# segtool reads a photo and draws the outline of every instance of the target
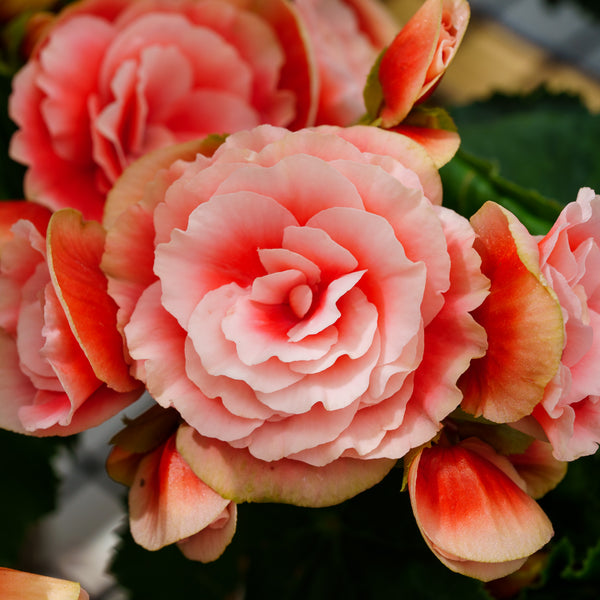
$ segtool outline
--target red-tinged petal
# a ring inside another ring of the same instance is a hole
[[[551,523],[536,502],[528,495],[502,470],[479,453],[462,446],[447,447],[435,446],[421,451],[409,468],[408,486],[414,514],[421,533],[438,558],[452,569],[482,579],[499,577],[517,569],[525,559],[546,544],[553,534]],[[497,565],[490,569],[490,563]]]
[[[405,135],[398,135],[376,127],[366,126],[355,126],[335,130],[337,135],[352,143],[362,152],[391,156],[408,169],[417,174],[424,193],[428,200],[434,204],[442,205],[442,187],[439,172],[425,148]],[[320,130],[324,131],[333,130],[321,126]]]
[[[124,359],[123,342],[116,325],[117,306],[107,293],[107,279],[99,267],[104,249],[105,234],[101,225],[93,221],[84,222],[77,211],[66,209],[53,214],[47,233],[48,261],[53,284],[74,334],[86,355],[97,377],[115,390],[123,392],[133,389],[138,385],[129,374],[129,368]]]
[[[11,228],[18,220],[24,219],[32,222],[41,235],[45,236],[46,231],[49,220],[52,213],[49,209],[36,203],[22,200],[23,201],[4,201],[0,202],[0,252],[3,245],[10,240],[13,236]]]
[[[395,464],[395,460],[388,459],[366,460],[342,458],[320,468],[290,459],[268,462],[254,458],[246,449],[238,449],[217,440],[202,437],[189,426],[183,425],[177,432],[177,447],[187,462],[198,476],[221,495],[235,502],[278,502],[310,507],[319,507],[335,505],[371,487],[383,479]]]
[[[213,523],[201,531],[187,539],[177,543],[178,547],[187,558],[205,563],[214,561],[218,559],[232,540],[236,530],[237,518],[237,505],[231,501],[219,518]]]
[[[160,170],[168,168],[177,160],[192,161],[197,154],[211,155],[224,139],[216,136],[210,136],[201,140],[196,140],[156,150],[145,155],[130,165],[117,181],[107,197],[104,212],[103,225],[108,229],[113,226],[119,216],[128,208],[136,204],[142,199],[146,185],[152,181]]]
[[[567,472],[567,463],[554,458],[551,444],[538,440],[534,440],[524,453],[507,456],[527,485],[527,492],[534,498],[540,498],[559,484]]]
[[[488,337],[488,350],[485,356],[474,361],[459,382],[464,396],[462,404],[464,410],[496,422],[512,422],[529,415],[542,398],[546,387],[558,370],[563,348],[563,325],[561,308],[553,292],[546,284],[540,271],[537,247],[533,238],[515,216],[498,205],[488,202],[470,220],[478,236],[474,244],[482,259],[482,271],[491,281],[490,294],[481,306],[473,312],[473,316],[486,330]]]
[[[427,0],[403,28],[382,57],[378,73],[384,99],[384,105],[380,114],[383,127],[387,128],[395,126],[403,120],[417,102],[425,100],[435,88],[452,59],[462,39],[468,23],[470,12],[467,0]]]
[[[74,413],[68,425],[57,424],[44,429],[38,429],[30,433],[36,436],[67,436],[85,431],[102,423],[136,401],[142,394],[145,388],[139,387],[127,392],[119,393],[102,384]]]
[[[385,106],[381,113],[384,127],[390,127],[402,121],[419,97],[424,83],[427,71],[435,51],[440,32],[442,17],[442,0],[427,0],[405,25],[390,45],[382,58],[379,69],[379,77],[384,97]]]
[[[89,595],[81,587],[79,583],[49,577],[6,568],[0,566],[0,597],[5,600],[89,600]]]
[[[300,129],[314,124],[318,105],[318,70],[315,58],[308,40],[308,34],[292,3],[279,0],[271,0],[258,2],[253,0],[244,0],[247,5],[269,23],[278,36],[285,54],[285,61],[282,67],[279,83],[279,88],[283,90],[292,90],[296,97],[296,116],[292,123],[288,124],[287,128],[293,130]]]
[[[32,404],[35,398],[36,390],[31,381],[22,371],[20,367],[17,347],[13,338],[0,327],[0,427],[14,432],[25,433],[25,429],[18,415],[21,407]]]
[[[175,436],[172,436],[164,445],[145,457],[141,462],[129,494],[130,526],[132,535],[138,544],[150,550],[155,550],[167,545],[187,538],[208,526],[217,518],[229,503],[211,489],[198,478],[175,448]]]
[[[401,124],[391,130],[408,137],[417,142],[427,150],[437,168],[440,168],[450,161],[460,146],[460,138],[458,133],[452,131]]]

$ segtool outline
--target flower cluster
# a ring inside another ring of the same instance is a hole
[[[425,116],[421,103],[431,95],[459,46],[470,16],[467,0],[428,0],[400,32],[379,3],[365,0],[80,0],[28,30],[29,58],[14,79],[9,111],[17,127],[9,152],[27,167],[24,200],[0,202],[0,427],[34,436],[69,435],[100,424],[148,392],[156,403],[115,437],[107,465],[110,476],[129,487],[130,528],[135,541],[151,551],[175,542],[188,559],[216,561],[234,537],[239,502],[278,502],[316,508],[338,504],[379,483],[402,458],[415,520],[429,548],[450,569],[485,581],[512,573],[552,538],[552,525],[536,501],[563,479],[567,462],[595,452],[600,440],[600,261],[600,196],[586,188],[566,207],[547,236],[534,238],[511,212],[490,201],[469,219],[444,206],[439,167],[452,158],[460,138]]]

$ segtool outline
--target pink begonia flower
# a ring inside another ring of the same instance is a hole
[[[112,441],[115,445],[107,461],[107,471],[113,479],[130,487],[129,496],[129,510],[130,530],[135,541],[148,550],[156,550],[175,542],[187,558],[204,562],[211,562],[219,558],[232,539],[236,529],[237,505],[221,497],[197,477],[176,449],[175,436],[179,422],[177,412],[156,406],[131,422]]]
[[[82,589],[79,583],[11,569],[0,566],[0,597],[5,600],[89,600],[89,596],[86,591]]]
[[[485,353],[485,333],[469,314],[486,296],[488,283],[480,272],[480,259],[472,247],[474,233],[465,219],[440,206],[440,178],[425,150],[409,139],[374,127],[326,127],[292,132],[269,125],[231,135],[215,150],[214,139],[159,151],[130,166],[109,196],[105,221],[108,231],[102,267],[109,278],[109,291],[119,306],[118,321],[134,364],[133,370],[161,406],[176,408],[190,427],[181,427],[177,447],[199,477],[217,492],[236,501],[264,499],[321,505],[342,501],[379,481],[401,455],[433,437],[462,397],[455,383],[472,358]],[[251,471],[253,486],[235,485]],[[333,496],[318,493],[317,479]],[[311,500],[311,485],[320,498]]]
[[[320,84],[319,102],[316,124],[348,126],[356,122],[365,112],[363,92],[367,77],[381,50],[390,43],[398,29],[397,23],[379,0],[295,0],[295,4],[306,26],[313,44],[319,70]]]
[[[487,330],[489,347],[486,357],[475,360],[459,382],[465,394],[462,405],[465,410],[497,422],[519,422],[520,428],[551,442],[557,459],[569,461],[595,452],[600,442],[600,381],[597,368],[600,358],[600,198],[587,187],[580,191],[577,201],[567,205],[548,234],[536,241],[510,212],[489,202],[470,220],[479,236],[475,246],[482,255],[482,270],[491,279],[491,294],[473,315]]]
[[[104,245],[104,229],[96,222],[83,223],[78,212],[67,209],[51,215],[49,210],[32,202],[0,202],[0,427],[17,432],[39,435],[69,435],[99,424],[138,398],[144,389],[130,375],[124,356],[122,341],[116,327],[116,305],[106,292],[107,282],[99,267]]]
[[[543,428],[554,449],[555,456],[562,460],[573,460],[581,456],[594,454],[600,441],[600,196],[587,187],[579,191],[576,201],[567,205],[548,234],[538,242],[541,271],[558,298],[562,311],[564,326],[564,346],[558,371],[547,387],[542,402],[535,409],[533,415]]]
[[[267,0],[257,3],[250,0],[80,0],[63,10],[52,25],[46,28],[27,65],[15,76],[9,104],[10,115],[19,128],[11,141],[10,156],[29,167],[25,178],[25,195],[55,210],[69,206],[80,210],[86,218],[100,220],[106,194],[128,163],[153,149],[215,133],[228,133],[266,123],[295,128],[313,124],[317,106],[318,83],[316,69],[305,31],[292,3],[282,0]]]
[[[411,113],[413,108],[426,100],[433,92],[453,59],[465,33],[470,17],[470,9],[467,0],[427,0],[400,31],[382,57],[378,69],[378,80],[381,86],[382,102],[379,112],[381,126],[411,137],[427,148],[439,168],[452,158],[460,144],[460,137],[453,129],[449,130],[427,122],[429,118]]]
[[[438,445],[422,449],[410,464],[408,478],[408,487],[413,510],[417,524],[427,544],[441,562],[453,571],[486,581],[504,576],[520,568],[529,556],[545,545],[553,535],[552,525],[538,504],[529,495],[526,484],[508,458],[495,452],[491,446],[475,438],[469,438],[453,446]]]

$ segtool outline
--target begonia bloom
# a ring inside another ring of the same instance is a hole
[[[251,131],[232,134],[215,152],[189,159],[190,146],[181,147],[186,160],[175,160],[152,176],[147,165],[162,162],[154,156],[127,170],[108,199],[107,212],[111,218],[102,266],[109,280],[109,291],[119,306],[118,321],[133,361],[133,370],[161,406],[175,408],[211,451],[240,454],[239,466],[248,456],[253,469],[274,470],[286,479],[274,483],[294,497],[294,487],[302,486],[301,468],[323,467],[336,474],[335,461],[342,460],[347,477],[335,479],[347,491],[336,494],[336,502],[361,491],[350,470],[373,469],[373,477],[362,476],[365,489],[383,476],[400,456],[434,436],[462,398],[455,382],[473,358],[485,352],[485,333],[469,314],[486,296],[488,281],[481,275],[479,257],[472,247],[474,235],[466,220],[441,206],[438,173],[424,150],[410,139],[373,127],[323,127],[295,132],[263,125]],[[210,472],[194,472],[218,493],[224,493],[211,477],[210,461],[197,460],[189,446],[178,448],[191,465],[204,464]],[[277,461],[293,461],[295,470],[277,469]]]
[[[534,417],[541,424],[553,447],[555,456],[561,460],[571,460],[596,452],[600,439],[600,378],[597,373],[600,362],[600,197],[587,187],[579,191],[576,201],[565,206],[550,232],[539,241],[540,263],[542,273],[557,295],[563,314],[565,338],[559,370],[547,387],[542,401],[534,411]]]
[[[470,12],[469,3],[465,0],[427,0],[400,31],[382,57],[379,65],[378,78],[382,88],[383,102],[380,112],[382,126],[388,128],[394,127],[404,120],[414,106],[428,98],[437,86],[453,58],[461,42],[469,22]]]
[[[142,392],[141,385],[131,377],[124,355],[122,340],[116,328],[116,304],[106,293],[107,281],[99,267],[104,245],[104,231],[99,223],[82,221],[78,212],[66,209],[52,215],[46,208],[26,202],[1,202],[0,207],[0,404],[0,426],[13,431],[38,435],[69,435],[99,424],[138,398]]]
[[[5,600],[89,600],[89,596],[86,591],[82,589],[79,583],[2,567],[0,567],[0,597]]]
[[[228,0],[138,0],[81,0],[65,8],[44,32],[26,65],[15,75],[9,105],[10,115],[19,128],[11,140],[10,156],[28,166],[24,184],[26,196],[55,210],[69,206],[80,210],[86,218],[100,220],[106,194],[128,163],[156,148],[216,133],[228,133],[266,123],[295,128],[313,124],[317,106],[318,83],[316,69],[306,33],[291,2],[280,0],[260,2]]]
[[[526,485],[507,458],[495,453],[492,448],[480,440],[470,438],[454,446],[438,445],[422,449],[410,464],[408,478],[408,487],[413,510],[417,524],[427,544],[441,562],[453,571],[486,581],[507,575],[522,566],[529,556],[545,545],[554,533],[551,524],[540,507],[525,491]]]

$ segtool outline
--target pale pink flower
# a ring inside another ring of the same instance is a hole
[[[45,31],[27,64],[14,78],[9,110],[19,129],[11,141],[11,156],[29,167],[25,179],[25,194],[55,210],[64,207],[76,207],[88,218],[100,220],[106,194],[125,167],[136,158],[156,148],[216,133],[227,133],[265,123],[297,128],[314,122],[318,89],[315,68],[305,32],[291,3],[284,0],[268,0],[259,3],[231,0],[82,0],[67,7]]]
[[[466,220],[441,206],[439,175],[424,150],[408,138],[372,127],[320,128],[295,132],[263,125],[255,130],[234,134],[215,150],[214,139],[156,152],[128,169],[109,197],[105,223],[109,230],[102,266],[109,279],[109,291],[119,306],[119,320],[136,373],[160,405],[176,408],[190,427],[179,439],[178,449],[200,478],[219,493],[237,501],[260,497],[311,504],[312,483],[302,477],[303,470],[320,480],[323,490],[329,473],[334,500],[321,493],[320,503],[335,503],[377,482],[406,451],[430,439],[440,429],[440,422],[461,402],[456,380],[473,358],[485,351],[485,334],[469,314],[487,294],[487,280],[481,275],[479,257],[472,247],[474,235]],[[251,470],[254,485],[226,494],[222,491]],[[215,467],[219,455],[228,457],[222,470]],[[261,474],[270,479],[269,490],[261,489]]]
[[[564,343],[559,370],[546,389],[542,402],[533,413],[554,447],[555,456],[562,460],[572,460],[595,452],[600,442],[600,380],[598,368],[600,364],[600,197],[590,188],[582,188],[575,201],[567,205],[548,234],[538,242],[541,270],[557,296],[561,306],[564,325]]]
[[[142,392],[141,385],[130,377],[124,356],[122,342],[116,328],[116,306],[106,292],[107,282],[99,267],[104,245],[104,232],[99,223],[84,223],[77,212],[67,209],[52,215],[45,207],[24,201],[10,202],[0,202],[0,427],[14,431],[36,435],[68,435],[99,424],[139,397]]]

